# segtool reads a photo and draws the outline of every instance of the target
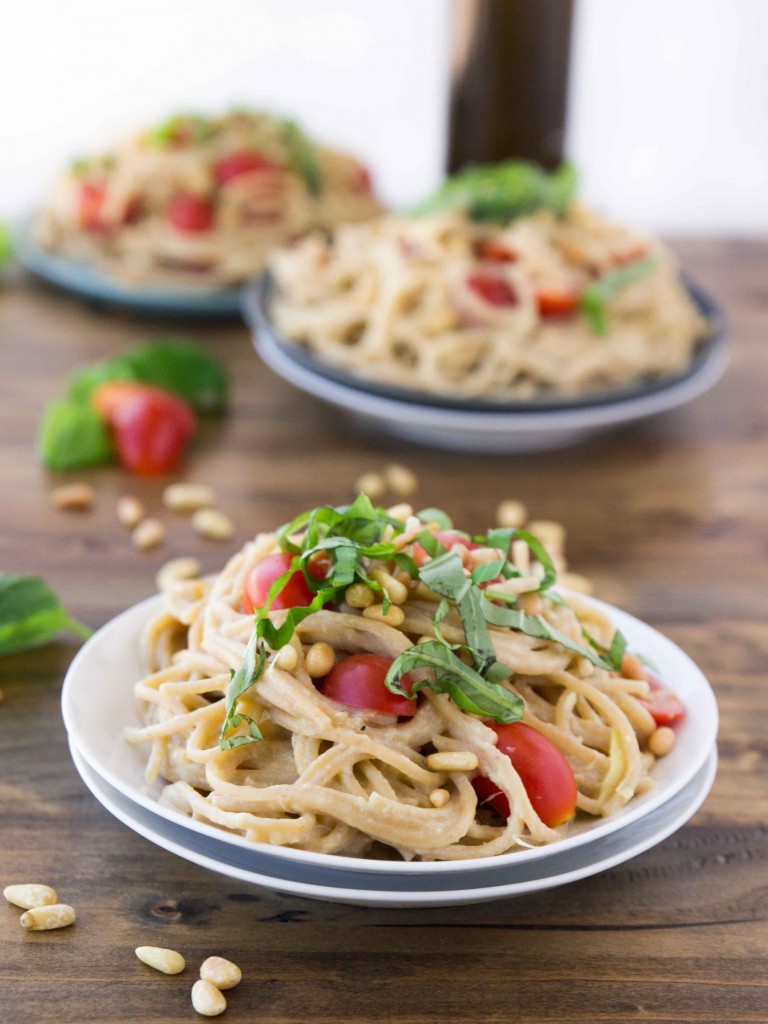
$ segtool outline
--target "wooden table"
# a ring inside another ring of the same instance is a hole
[[[490,904],[438,909],[365,909],[279,895],[205,871],[157,848],[113,819],[86,790],[70,760],[59,709],[60,683],[77,645],[66,638],[45,649],[0,660],[0,881],[47,880],[79,911],[77,926],[53,933],[25,933],[12,906],[0,905],[0,1020],[5,1024],[193,1021],[189,990],[196,964],[212,952],[231,956],[245,972],[224,1019],[253,1022],[570,1022],[664,1021],[751,1022],[768,1021],[766,804],[768,613],[765,559],[768,548],[768,244],[743,241],[690,241],[679,246],[690,272],[719,296],[732,319],[731,369],[713,392],[676,412],[572,450],[526,456],[482,457],[425,450],[358,435],[333,411],[293,390],[259,364],[242,325],[166,324],[95,310],[18,276],[0,290],[0,568],[44,575],[76,615],[95,627],[153,591],[155,570],[170,556],[194,552],[213,571],[250,536],[313,504],[346,502],[358,474],[397,458],[420,476],[419,504],[445,506],[458,524],[477,529],[490,521],[501,497],[521,498],[536,517],[560,519],[568,528],[571,565],[595,579],[599,594],[662,629],[700,664],[717,692],[721,713],[720,768],[713,792],[690,824],[649,852],[612,870],[563,888]],[[160,481],[137,482],[110,468],[76,475],[93,483],[99,498],[92,514],[65,514],[52,510],[46,496],[57,481],[35,462],[34,437],[42,406],[57,394],[72,367],[169,329],[198,337],[222,358],[232,375],[233,399],[229,418],[204,424],[185,477],[213,484],[237,528],[231,543],[206,542],[160,507]],[[169,524],[167,543],[153,553],[135,552],[114,517],[115,499],[126,490],[140,494]],[[147,942],[181,949],[191,965],[185,974],[171,979],[152,973],[134,958],[133,947]]]

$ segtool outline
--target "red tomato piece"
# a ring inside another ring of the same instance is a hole
[[[183,232],[192,233],[204,232],[210,229],[213,223],[213,207],[208,200],[200,196],[188,193],[180,193],[171,200],[168,209],[168,219],[174,227]]]
[[[248,615],[266,604],[269,589],[276,580],[290,570],[293,554],[280,551],[268,556],[257,563],[247,576],[245,582],[244,609]],[[271,604],[272,611],[296,607],[307,607],[315,596],[310,589],[301,570],[296,569]]]
[[[536,290],[536,298],[540,315],[544,318],[568,316],[574,314],[578,308],[579,296],[577,290],[570,288],[559,289],[542,287]]]
[[[517,305],[518,300],[516,292],[506,280],[493,274],[480,272],[469,274],[466,280],[467,287],[489,304],[500,308],[505,307],[512,307]]]
[[[473,550],[478,549],[481,545],[473,541],[468,537],[457,531],[451,530],[444,531],[434,531],[434,535],[447,551],[452,550],[456,545],[461,544],[469,550]],[[429,556],[424,548],[419,543],[415,543],[413,551],[413,556],[414,560],[418,566],[422,566]]]
[[[158,475],[169,471],[178,464],[196,427],[196,419],[193,411],[183,400],[161,389],[133,382],[108,382],[95,390],[92,400],[95,407],[107,421],[112,429],[120,462],[127,468],[140,475]]]
[[[103,184],[91,182],[81,182],[78,199],[78,212],[80,227],[87,231],[97,231],[104,228],[101,218],[103,204],[106,196],[106,188]]]
[[[382,712],[404,717],[411,717],[416,713],[418,701],[390,692],[385,685],[385,677],[393,662],[390,658],[368,653],[352,655],[338,662],[320,684],[320,690],[325,696],[338,702],[352,707]],[[402,679],[407,689],[412,685],[407,675]]]
[[[353,172],[350,186],[353,192],[362,194],[371,193],[373,186],[372,175],[368,168],[363,165],[357,165]]]
[[[489,239],[485,241],[480,242],[477,247],[477,254],[480,259],[493,262],[508,263],[516,262],[518,258],[518,254],[506,245],[498,240]]]
[[[682,701],[655,676],[649,672],[645,673],[651,689],[650,695],[646,699],[638,698],[639,702],[649,711],[657,726],[669,726],[683,718],[686,712],[686,708]]]
[[[496,732],[498,737],[497,748],[509,757],[523,784],[534,809],[547,826],[554,827],[570,819],[576,810],[577,788],[572,769],[560,750],[540,732],[522,722],[499,724],[489,720],[484,723]],[[507,798],[489,778],[478,774],[473,780],[473,785],[481,801],[489,803],[502,817],[509,817],[510,809]]]
[[[254,151],[243,150],[233,152],[219,159],[214,166],[214,174],[219,184],[224,184],[244,174],[262,171],[275,171],[281,169],[281,165],[274,161]]]

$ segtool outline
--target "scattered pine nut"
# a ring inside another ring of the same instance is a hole
[[[305,664],[306,670],[311,677],[318,678],[325,676],[330,672],[335,663],[335,656],[333,648],[327,643],[323,642],[318,642],[310,646],[305,656]]]
[[[240,968],[232,962],[219,956],[211,956],[204,961],[200,969],[200,977],[216,986],[220,990],[227,990],[236,986],[242,980],[242,973]]]
[[[213,540],[227,540],[232,537],[234,530],[233,522],[220,510],[212,508],[199,508],[192,517],[192,525],[194,530],[203,537]]]
[[[515,500],[504,500],[498,506],[496,512],[496,518],[497,524],[501,527],[516,529],[522,527],[526,520],[528,515],[526,507],[519,501]]]
[[[670,753],[674,747],[676,742],[676,735],[673,729],[667,726],[661,726],[652,733],[648,741],[648,747],[652,754],[657,757],[663,757]]]
[[[426,758],[426,767],[433,771],[471,771],[478,768],[478,757],[473,751],[444,751],[430,754]]]
[[[138,549],[144,551],[152,549],[162,543],[165,538],[166,533],[165,528],[161,522],[154,518],[146,518],[139,523],[134,529],[131,536],[132,543]]]
[[[374,604],[362,610],[363,616],[372,620],[384,623],[388,625],[397,627],[403,623],[405,616],[401,608],[396,605],[392,604],[386,613],[384,613],[383,604]]]
[[[171,589],[173,585],[183,580],[194,579],[200,576],[201,568],[200,562],[196,558],[183,556],[168,561],[161,567],[156,576],[156,583],[159,591],[165,592]]]
[[[429,794],[429,799],[433,806],[437,808],[440,808],[446,805],[450,799],[450,795],[448,791],[442,788],[437,788]]]
[[[68,905],[56,903],[32,908],[21,915],[20,922],[25,929],[32,930],[51,930],[66,927],[74,923],[76,916],[74,908]]]
[[[180,512],[193,511],[214,505],[216,500],[216,495],[212,488],[204,484],[188,483],[176,483],[168,486],[164,489],[162,497],[163,504],[171,510]]]
[[[406,467],[400,464],[393,463],[384,468],[384,477],[386,482],[394,494],[400,497],[409,497],[415,493],[418,487],[418,479],[414,473]]]
[[[137,497],[130,495],[124,495],[119,498],[116,507],[116,512],[117,518],[120,524],[129,529],[134,529],[145,516],[145,508],[143,504]]]
[[[91,486],[82,482],[75,482],[59,486],[51,491],[50,496],[51,503],[56,510],[67,511],[85,511],[91,508],[95,500],[95,492]]]
[[[212,1017],[223,1013],[227,1006],[226,999],[219,989],[208,980],[200,979],[192,985],[191,998],[193,1007],[197,1013],[203,1016]]]
[[[363,609],[370,606],[374,603],[375,599],[373,591],[364,583],[353,583],[345,592],[345,600],[348,605],[353,608]]]
[[[298,663],[298,654],[295,648],[290,645],[286,645],[278,651],[275,660],[276,666],[282,670],[290,672],[294,670]]]
[[[12,904],[25,910],[56,904],[58,899],[56,891],[48,885],[33,883],[8,885],[3,891],[4,898]]]
[[[135,953],[139,960],[158,971],[170,975],[180,974],[184,970],[186,965],[184,957],[175,950],[153,946],[140,946],[135,949]]]
[[[408,597],[408,590],[406,586],[397,580],[388,572],[381,570],[374,570],[372,574],[373,579],[386,591],[391,602],[396,605],[400,605],[404,604]]]
[[[384,479],[380,473],[373,471],[369,471],[361,475],[355,482],[354,486],[355,492],[361,492],[367,495],[370,499],[374,500],[382,496],[387,488]]]

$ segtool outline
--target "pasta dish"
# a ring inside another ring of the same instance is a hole
[[[520,165],[502,165],[463,190],[450,189],[462,179],[448,179],[445,192],[413,215],[384,215],[359,225],[340,225],[331,237],[312,235],[291,248],[274,253],[269,263],[276,286],[269,314],[282,337],[313,352],[322,362],[367,380],[438,395],[466,398],[527,400],[550,396],[575,396],[684,371],[708,328],[681,284],[673,257],[657,240],[610,221],[575,200],[567,179],[554,196],[546,192],[491,208],[471,204],[489,183],[503,196],[511,187],[499,172],[520,170]]]
[[[149,674],[135,685],[143,723],[126,731],[130,743],[150,745],[146,777],[164,780],[163,802],[185,814],[256,842],[342,855],[449,861],[493,856],[565,838],[575,819],[612,815],[652,786],[651,766],[674,745],[673,724],[685,714],[682,703],[627,649],[625,640],[593,605],[556,585],[565,560],[552,523],[541,528],[546,544],[526,529],[497,528],[474,538],[455,529],[441,510],[378,509],[362,494],[350,507],[313,509],[272,534],[259,535],[235,555],[216,579],[179,582],[166,593],[165,610],[150,623],[144,642]]]
[[[329,229],[341,220],[356,221],[379,212],[366,168],[351,156],[313,144],[294,123],[264,113],[237,110],[215,119],[189,115],[174,116],[160,126],[138,133],[111,152],[75,162],[58,183],[34,224],[34,238],[45,250],[94,265],[129,284],[160,283],[197,287],[235,285],[262,270],[266,253],[275,246],[291,242],[312,228]]]

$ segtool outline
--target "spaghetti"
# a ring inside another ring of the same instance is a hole
[[[312,510],[275,534],[261,535],[235,555],[216,579],[178,583],[166,595],[165,610],[150,624],[144,642],[149,675],[135,685],[144,725],[126,730],[129,742],[151,745],[146,775],[166,780],[162,801],[186,814],[252,840],[325,853],[443,860],[488,857],[567,836],[570,821],[555,822],[534,791],[549,784],[549,754],[533,770],[542,776],[531,786],[531,764],[521,764],[502,742],[506,729],[528,725],[565,765],[575,784],[573,804],[563,817],[612,815],[652,786],[655,682],[624,649],[623,640],[596,608],[572,595],[566,600],[554,587],[555,574],[565,561],[524,530],[494,530],[475,540],[452,529],[437,510],[399,520],[361,497],[349,508]],[[363,652],[390,667],[378,695],[330,688],[341,668]],[[331,649],[331,658],[318,679],[316,652]]]

